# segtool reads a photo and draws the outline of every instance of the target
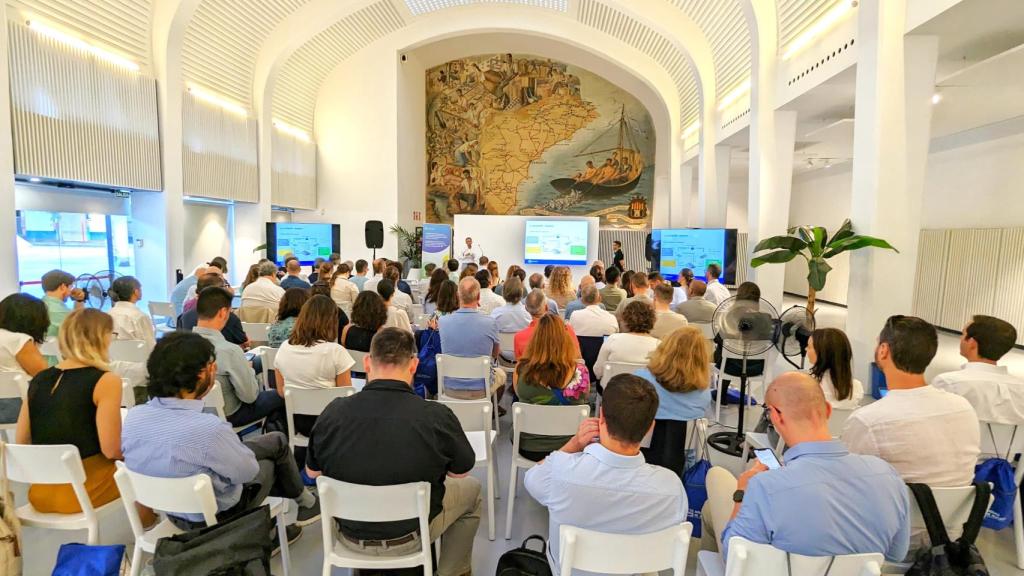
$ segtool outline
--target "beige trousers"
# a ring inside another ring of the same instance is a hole
[[[437,576],[460,576],[472,574],[472,552],[474,538],[480,522],[482,505],[480,482],[471,477],[457,478],[448,477],[445,481],[445,491],[442,512],[430,521],[430,538],[432,542],[441,536],[441,553],[437,563]],[[352,542],[345,538],[338,539],[342,545],[356,552],[379,556],[401,556],[418,552],[422,547],[420,535],[416,534],[412,541],[396,546],[385,548],[376,546],[368,547]]]
[[[721,550],[720,541],[720,533],[725,527],[731,517],[734,506],[733,495],[737,488],[737,479],[727,470],[721,467],[714,467],[709,470],[706,479],[706,485],[708,497],[701,511],[702,529],[701,550],[717,551]]]

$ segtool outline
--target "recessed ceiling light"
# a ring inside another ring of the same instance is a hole
[[[942,95],[939,93],[934,93],[931,99],[932,104],[938,104],[942,99]]]

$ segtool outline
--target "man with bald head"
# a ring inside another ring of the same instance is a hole
[[[525,305],[527,312],[531,315],[532,319],[531,323],[525,328],[514,335],[514,355],[516,359],[520,358],[525,351],[539,322],[540,318],[548,314],[552,313],[547,305],[548,298],[542,289],[533,289],[526,297]],[[566,324],[566,329],[569,333],[575,345],[577,354],[577,358],[581,357],[579,351],[578,339],[572,327]]]
[[[500,394],[503,391],[507,376],[504,370],[494,367],[493,362],[500,353],[500,347],[496,323],[492,317],[480,311],[480,284],[474,277],[470,276],[460,280],[458,287],[459,309],[452,313],[439,317],[438,324],[441,341],[442,354],[469,357],[485,356],[492,358],[491,376],[489,384],[482,379],[446,378],[444,384],[445,396],[458,399],[478,399],[488,397],[486,385]]]
[[[687,300],[677,305],[674,310],[678,313],[683,315],[690,323],[710,323],[717,307],[715,304],[705,299],[707,286],[705,282],[697,279],[690,282],[687,296]]]
[[[595,285],[595,279],[589,275],[582,276],[577,293],[577,298],[566,305],[564,316],[567,323],[570,321],[573,313],[583,309],[587,306],[582,302],[582,293],[586,287]]]
[[[540,290],[543,292],[545,281],[545,276],[539,273],[535,273],[529,276],[529,288],[531,292],[534,290]],[[554,299],[546,297],[547,311],[555,314],[559,314],[559,308],[557,303]]]
[[[720,547],[725,558],[729,539],[735,535],[757,543],[768,544],[790,553],[812,556],[828,556],[865,553],[882,553],[888,561],[902,561],[907,554],[910,535],[909,503],[904,483],[893,467],[877,457],[851,454],[841,441],[832,439],[828,426],[831,409],[817,381],[806,373],[787,372],[775,379],[766,392],[764,404],[773,424],[788,446],[783,467],[771,470],[759,462],[737,479],[722,467],[711,468],[706,479],[708,499],[702,511],[704,526],[702,545],[708,550]]]

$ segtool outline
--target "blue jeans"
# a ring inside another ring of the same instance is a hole
[[[269,430],[287,430],[285,415],[284,401],[275,390],[266,390],[259,393],[258,397],[251,403],[244,403],[233,413],[227,416],[227,420],[235,427],[250,424],[266,418]]]

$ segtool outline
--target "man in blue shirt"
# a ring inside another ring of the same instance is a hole
[[[891,465],[876,457],[851,454],[839,440],[833,440],[827,426],[831,410],[817,381],[807,373],[787,372],[773,381],[765,396],[765,406],[776,429],[786,442],[785,465],[773,470],[759,463],[736,479],[722,468],[712,468],[707,477],[708,500],[701,513],[704,524],[703,547],[713,549],[719,544],[714,537],[720,534],[722,555],[727,558],[728,540],[735,535],[757,543],[769,544],[787,552],[809,556],[828,556],[864,553],[881,553],[890,561],[902,561],[907,554],[910,534],[909,503],[904,483]]]
[[[200,277],[207,273],[207,266],[198,266],[191,275],[186,277],[173,288],[170,295],[170,302],[174,305],[177,317],[183,313],[183,307],[191,288],[196,286]]]
[[[440,317],[438,321],[442,353],[448,355],[471,357],[485,356],[495,360],[501,352],[495,320],[479,311],[480,299],[480,285],[474,277],[467,277],[460,280],[458,293],[460,308],[453,313]],[[459,378],[446,378],[444,383],[445,395],[456,399],[476,399],[488,397],[486,385],[483,379]],[[490,387],[501,397],[507,377],[504,371],[491,365]]]
[[[549,510],[549,550],[557,571],[559,559],[559,530],[562,523],[592,530],[622,534],[646,534],[684,523],[687,515],[687,498],[679,476],[666,468],[647,464],[640,450],[641,441],[653,427],[659,401],[654,386],[635,375],[621,374],[612,378],[605,388],[599,418],[589,418],[582,423],[576,435],[559,451],[553,452],[539,465],[525,472],[525,486],[530,495]]]
[[[291,259],[286,265],[286,277],[280,281],[280,287],[286,290],[290,288],[297,288],[309,290],[312,285],[301,277],[301,265],[299,259]]]
[[[216,368],[214,346],[199,334],[175,332],[159,340],[148,359],[150,401],[128,411],[122,427],[122,448],[126,466],[133,471],[155,477],[178,478],[206,473],[211,479],[218,507],[218,518],[226,518],[237,512],[259,506],[268,495],[295,499],[299,506],[297,525],[289,530],[289,539],[299,536],[298,526],[315,522],[320,515],[316,496],[304,487],[284,433],[274,432],[241,442],[228,423],[205,411],[203,398],[215,382]],[[204,521],[200,514],[172,515],[176,524],[187,528]]]

